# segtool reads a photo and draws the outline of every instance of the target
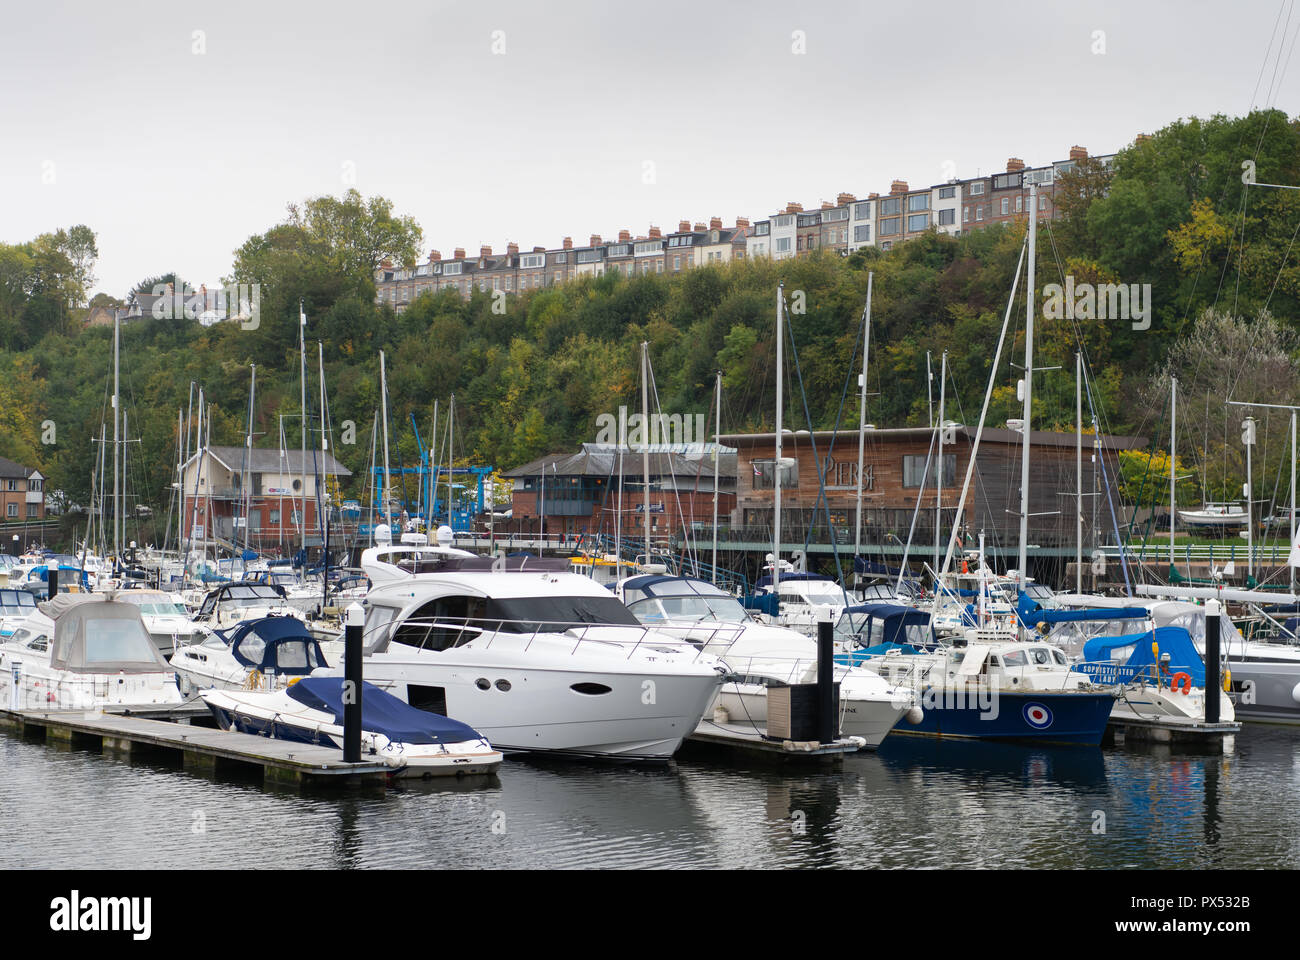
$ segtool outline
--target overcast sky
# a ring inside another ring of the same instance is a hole
[[[792,199],[812,207],[840,192],[886,192],[894,177],[919,185],[1003,169],[1010,155],[1034,165],[1065,158],[1074,143],[1107,154],[1180,116],[1243,113],[1267,102],[1296,113],[1300,62],[1269,95],[1272,64],[1255,90],[1279,10],[1286,19],[1295,0],[1144,2],[837,2],[833,0],[712,0],[363,3],[354,2],[64,3],[46,1],[6,13],[0,46],[0,242],[22,242],[46,231],[85,222],[99,234],[98,289],[121,297],[138,280],[173,269],[192,282],[219,283],[241,242],[282,219],[287,202],[356,186],[364,195],[381,194],[424,227],[424,250],[545,245],[690,220],[762,218]],[[1298,8],[1287,32],[1288,47],[1300,24]]]

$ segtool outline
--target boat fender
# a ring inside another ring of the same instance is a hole
[[[1231,675],[1231,671],[1225,668],[1223,676],[1222,686],[1225,693],[1232,693],[1231,686],[1232,680]]]
[[[922,708],[917,705],[913,705],[906,713],[906,718],[909,723],[913,725],[920,724],[924,718],[924,714]]]
[[[1173,675],[1171,682],[1171,690],[1178,691],[1181,685],[1181,692],[1185,695],[1190,693],[1191,687],[1191,678],[1189,674],[1185,672],[1179,671]]]
[[[1291,694],[1292,698],[1295,702],[1300,703],[1300,683],[1297,683],[1295,687],[1292,688]]]

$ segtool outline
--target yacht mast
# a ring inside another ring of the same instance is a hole
[[[941,357],[941,375],[939,413],[937,424],[938,435],[937,450],[936,493],[934,547],[934,570],[939,569],[941,560],[940,549],[940,531],[942,523],[942,509],[943,471],[944,457],[943,453],[946,392],[946,366],[947,350],[944,350]]]
[[[860,381],[860,403],[858,441],[858,458],[856,488],[855,528],[855,562],[861,551],[863,485],[865,432],[866,422],[867,384],[873,272],[869,271],[868,275],[867,296],[864,314],[863,360]]]
[[[710,581],[716,584],[717,580],[717,550],[719,465],[720,453],[720,426],[722,374],[719,370],[716,375],[715,443],[713,454],[714,466],[713,499],[713,537],[711,563],[712,576]]]
[[[243,496],[245,500],[245,507],[243,512],[244,526],[243,547],[247,552],[249,544],[249,522],[252,504],[252,492],[249,485],[251,464],[254,414],[256,370],[256,364],[251,364],[248,423],[248,427],[246,435],[246,448],[244,460],[244,474],[242,478]]]
[[[774,496],[773,527],[774,544],[772,570],[772,593],[778,595],[781,535],[781,481],[783,453],[782,433],[783,387],[783,306],[784,298],[782,280],[778,285],[775,331],[776,337],[776,384],[775,391],[776,401],[775,420],[774,481]]]
[[[650,531],[651,526],[649,497],[650,493],[650,423],[648,411],[648,342],[642,341],[642,426],[643,448],[643,531],[645,546],[645,561],[647,565],[651,562]]]
[[[317,484],[321,483],[323,478],[328,476],[325,457],[328,453],[328,440],[325,410],[327,401],[323,362],[323,342],[318,340],[318,373],[320,384],[321,446],[321,458],[317,475]],[[323,546],[327,538],[331,512],[329,506],[330,491],[328,482],[324,482],[324,494],[319,497],[318,509],[322,510],[324,515],[321,521]],[[323,565],[327,568],[328,564]]]
[[[382,506],[384,521],[391,527],[389,492],[389,467],[387,402],[385,355],[383,350],[379,352],[381,380],[381,396],[383,455],[384,468],[382,490]]]
[[[1177,378],[1171,378],[1171,420],[1169,466],[1170,475],[1170,507],[1169,522],[1170,526],[1169,549],[1169,560],[1172,573],[1175,557],[1176,479],[1175,474],[1176,450],[1176,396]]]
[[[302,417],[300,436],[301,445],[300,454],[301,507],[300,522],[304,569],[306,565],[306,501],[305,464],[306,440],[309,424],[306,405],[306,382],[305,337],[306,316],[300,299],[300,406]]]
[[[1026,355],[1024,372],[1023,439],[1021,473],[1019,568],[1019,586],[1023,589],[1027,576],[1027,555],[1028,539],[1032,396],[1034,315],[1036,306],[1035,270],[1036,252],[1037,207],[1037,184],[1031,182],[1029,193],[1029,228],[1026,300]]]
[[[1082,594],[1083,519],[1082,460],[1082,352],[1077,350],[1076,355],[1076,562],[1076,593]]]
[[[437,463],[436,459],[438,410],[439,401],[435,399],[433,409],[433,421],[430,436],[430,445],[428,453],[430,477],[427,521],[427,531],[431,537],[435,529],[435,513],[437,482]]]
[[[120,562],[120,544],[121,540],[120,525],[121,517],[119,479],[120,407],[119,380],[120,350],[120,321],[115,312],[113,349],[114,353],[114,385],[112,402],[114,422],[113,459],[113,548],[115,562]]]

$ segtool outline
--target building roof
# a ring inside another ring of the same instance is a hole
[[[933,434],[930,427],[906,427],[902,428],[869,428],[864,432],[867,443],[896,440],[927,439]],[[1037,446],[1075,446],[1076,438],[1074,433],[1032,430],[1031,443]],[[1150,441],[1143,437],[1102,435],[1099,439],[1102,448],[1108,450],[1144,449]],[[747,434],[725,434],[720,436],[720,441],[733,447],[742,447],[774,442],[775,432]],[[1020,444],[1023,436],[1018,432],[1003,428],[985,427],[981,443]],[[818,441],[829,441],[833,436],[837,443],[856,439],[857,429],[836,431],[813,431],[812,438]],[[973,443],[977,428],[958,424],[956,433],[967,438]],[[786,443],[808,440],[809,435],[805,430],[795,434],[787,434]],[[1089,434],[1084,434],[1084,448],[1091,449],[1094,438]]]
[[[563,477],[587,476],[598,477],[618,476],[619,456],[617,448],[584,444],[584,448],[576,453],[551,454],[534,460],[503,474],[507,478],[541,477],[544,471],[546,476]],[[712,481],[713,465],[712,457],[690,457],[678,452],[650,452],[650,473],[652,477],[700,478]],[[633,478],[643,476],[643,458],[641,450],[626,448],[622,457],[622,476]],[[718,470],[720,477],[734,478],[736,474],[736,454],[724,452],[721,456]]]
[[[247,468],[252,473],[280,473],[293,474],[318,472],[338,476],[352,476],[351,472],[328,453],[309,447],[304,460],[301,449],[284,450],[283,455],[279,449],[254,448],[248,449],[249,457]],[[245,447],[212,446],[206,449],[214,458],[232,471],[240,472],[245,469]],[[186,463],[187,467],[199,454],[195,454]]]
[[[25,479],[39,472],[33,468],[26,467],[4,457],[0,457],[0,477],[7,478],[18,478]]]

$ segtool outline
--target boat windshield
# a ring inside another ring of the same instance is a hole
[[[139,607],[142,616],[169,616],[188,617],[189,615],[184,606],[174,601],[153,595],[143,595],[133,596],[128,592],[124,592],[118,595],[118,599],[132,604]]]
[[[778,584],[782,599],[788,602],[838,606],[845,606],[845,592],[836,584],[829,581],[794,581],[787,587],[784,582]]]
[[[6,617],[15,616],[29,616],[36,607],[35,597],[27,591],[11,590],[2,590],[0,594],[0,616]]]
[[[152,664],[157,663],[158,655],[152,641],[139,622],[117,618],[87,618],[85,629],[85,661],[87,665],[106,663],[117,664],[141,663]]]
[[[239,584],[230,586],[221,598],[224,601],[247,601],[280,600],[282,595],[271,586]]]
[[[633,612],[641,623],[713,620],[731,623],[747,621],[748,617],[744,609],[736,599],[728,596],[671,595],[658,597],[650,597],[628,603],[628,609]]]
[[[487,600],[480,624],[483,628],[511,632],[563,632],[571,627],[592,624],[630,625],[639,626],[639,622],[632,612],[613,596],[605,597],[545,597],[495,598]]]

